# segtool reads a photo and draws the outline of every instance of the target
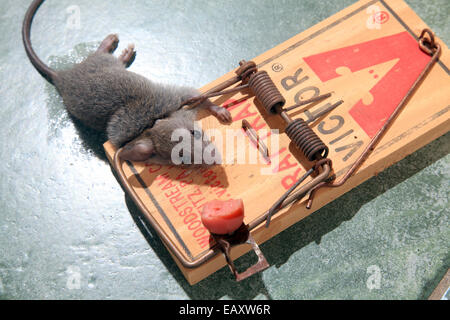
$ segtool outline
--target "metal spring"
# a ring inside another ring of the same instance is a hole
[[[266,111],[274,114],[278,114],[286,121],[287,125],[286,132],[288,136],[301,151],[309,161],[312,161],[324,158],[328,155],[328,148],[303,119],[292,120],[287,114],[283,107],[286,101],[266,71],[257,71],[257,67],[255,63],[251,61],[243,61],[239,62],[240,66],[236,71],[237,76],[215,87],[203,95],[195,97],[184,102],[182,105],[203,101],[211,97],[237,91],[247,87],[252,91],[258,101],[262,104]],[[241,80],[241,85],[228,90],[224,89]],[[330,96],[324,95],[319,98],[322,99]],[[332,106],[334,108],[342,102],[342,101]]]
[[[303,119],[299,118],[289,123],[285,131],[288,136],[303,153],[309,161],[313,161],[320,158],[326,158],[328,154],[329,149]]]
[[[250,76],[248,84],[250,88],[257,98],[268,112],[277,113],[277,108],[283,107],[286,101],[279,91],[266,71],[258,71]]]

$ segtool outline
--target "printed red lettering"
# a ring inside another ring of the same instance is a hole
[[[393,60],[398,60],[395,64],[369,91],[374,100],[366,106],[361,98],[352,108],[349,113],[369,137],[373,137],[382,126],[417,78],[428,62],[430,57],[419,49],[417,42],[407,31],[393,35],[322,53],[317,54],[304,58],[305,61],[323,82],[333,79],[340,76],[336,71],[337,68],[344,66],[355,72],[365,69],[376,79],[378,76],[370,67]]]

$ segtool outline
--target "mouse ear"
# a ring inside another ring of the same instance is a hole
[[[154,148],[153,144],[151,140],[142,140],[135,142],[130,142],[124,146],[120,156],[123,160],[136,161],[143,161],[147,160],[152,156],[154,152]]]

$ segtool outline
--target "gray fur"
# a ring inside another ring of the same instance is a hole
[[[199,94],[197,90],[190,88],[156,84],[144,77],[125,69],[123,63],[110,54],[98,53],[92,54],[85,60],[71,69],[64,71],[59,71],[55,80],[55,84],[62,97],[67,110],[75,117],[88,126],[100,131],[106,131],[109,139],[118,147],[135,138],[143,132],[145,128],[153,126],[155,120],[166,117],[171,113],[179,109],[182,102],[189,98]]]
[[[135,59],[136,53],[132,44],[127,47],[117,59],[112,54],[118,46],[119,40],[117,34],[110,34],[102,42],[96,52],[92,54],[84,61],[76,65],[72,69],[63,71],[56,71],[50,68],[41,61],[32,48],[30,36],[33,18],[44,0],[34,0],[26,12],[22,28],[22,37],[26,53],[34,67],[46,80],[55,85],[61,95],[69,113],[86,125],[102,132],[106,132],[108,137],[116,147],[123,147],[122,157],[126,160],[137,161],[145,161],[151,158],[159,157],[165,160],[171,160],[171,143],[169,139],[174,129],[179,127],[188,129],[193,126],[196,110],[189,110],[180,109],[182,102],[199,94],[195,89],[157,84],[137,74],[126,70]],[[222,123],[228,123],[232,121],[229,111],[219,107],[206,100],[197,107],[208,108]]]
[[[186,110],[180,108],[182,102],[200,94],[195,88],[157,84],[138,74],[128,71],[124,62],[110,54],[97,51],[71,69],[58,72],[54,80],[56,88],[61,95],[68,112],[88,126],[100,131],[106,132],[109,140],[117,147],[125,146],[123,154],[126,160],[143,161],[152,157],[160,162],[170,160],[170,152],[173,145],[170,141],[170,137],[173,130],[180,127],[192,130],[195,117],[196,109]],[[198,107],[207,107],[221,121],[227,123],[231,122],[231,116],[227,110],[214,105],[208,99]]]

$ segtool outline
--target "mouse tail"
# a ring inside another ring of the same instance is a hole
[[[30,35],[31,31],[31,27],[33,19],[37,11],[41,5],[45,0],[34,0],[31,4],[26,13],[24,19],[22,27],[22,38],[26,53],[30,60],[30,61],[36,69],[46,80],[52,84],[54,84],[54,80],[56,76],[56,72],[50,68],[37,56],[32,47],[31,42],[31,37]]]

